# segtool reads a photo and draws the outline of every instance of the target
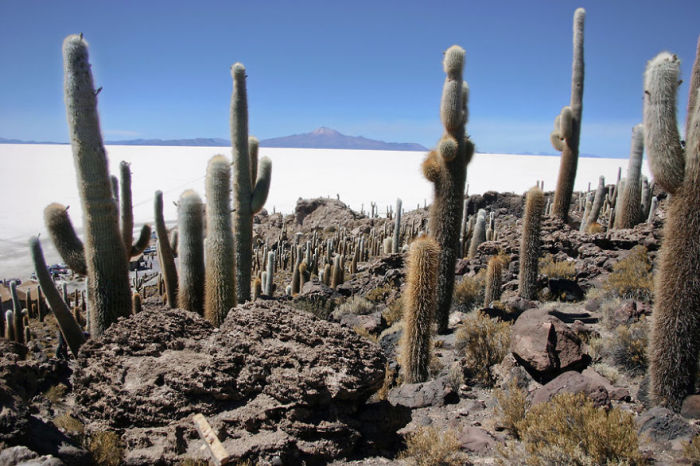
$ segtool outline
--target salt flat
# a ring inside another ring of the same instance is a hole
[[[421,175],[420,166],[425,154],[420,152],[312,149],[260,148],[260,156],[268,156],[272,161],[272,181],[265,209],[291,214],[298,198],[340,195],[341,200],[358,212],[363,205],[367,212],[372,201],[378,203],[380,214],[400,196],[405,210],[411,210],[432,199],[432,185]],[[32,269],[27,243],[30,236],[40,232],[48,263],[60,261],[49,240],[43,225],[43,208],[52,202],[70,205],[70,214],[77,230],[83,223],[70,145],[24,145],[2,144],[0,148],[0,157],[5,174],[2,187],[3,201],[0,205],[0,278],[28,275]],[[131,163],[135,223],[153,222],[153,195],[156,190],[163,190],[166,220],[176,220],[176,209],[173,203],[185,189],[194,189],[204,198],[204,181],[207,162],[215,153],[231,156],[231,149],[222,147],[107,146],[111,174],[118,174],[120,160]],[[470,194],[488,191],[523,193],[539,180],[543,180],[546,192],[554,188],[559,168],[560,157],[502,154],[476,154],[469,166],[467,179]],[[613,183],[619,166],[626,172],[627,159],[579,158],[575,190],[586,189],[589,182],[595,187],[600,174]],[[648,167],[643,164],[643,175],[650,177]]]

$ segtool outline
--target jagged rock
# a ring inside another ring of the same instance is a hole
[[[353,221],[360,218],[360,215],[351,210],[346,204],[338,200],[323,198],[317,198],[313,199],[299,199],[295,207],[295,215],[296,223],[305,227],[316,228],[322,228],[331,225],[343,225],[347,226]]]
[[[608,392],[603,384],[591,378],[574,371],[569,371],[560,375],[534,392],[532,396],[532,405],[549,401],[554,396],[559,393],[565,392],[570,393],[584,393],[593,403],[596,407],[610,407],[610,400]]]
[[[585,293],[575,280],[572,280],[560,278],[550,278],[548,281],[548,287],[552,295],[563,301],[570,302],[581,301],[584,297]]]
[[[378,335],[385,327],[386,322],[384,320],[381,312],[375,312],[367,315],[345,314],[340,317],[340,323],[345,325],[353,329],[357,327],[361,328],[372,334]]]
[[[65,463],[59,459],[50,455],[41,456],[35,452],[24,446],[13,446],[0,451],[0,465],[9,466],[63,466]]]
[[[458,436],[458,441],[462,450],[481,455],[485,455],[492,451],[497,442],[495,438],[487,431],[478,427],[467,426],[462,429]]]
[[[378,342],[383,352],[389,361],[390,360],[394,359],[396,354],[396,348],[403,332],[403,327],[400,321],[387,329],[380,335]]]
[[[532,309],[521,314],[512,327],[511,340],[511,351],[516,358],[538,382],[545,383],[565,371],[586,367],[590,359],[582,350],[582,343],[580,339],[566,324],[556,317],[540,309]]]
[[[320,462],[350,454],[361,442],[363,436],[354,426],[357,410],[383,383],[385,360],[379,348],[345,327],[319,319],[275,301],[259,301],[234,307],[218,330],[197,315],[181,310],[145,311],[115,324],[99,339],[88,341],[81,350],[74,378],[74,391],[78,413],[86,422],[86,430],[108,427],[119,431],[126,443],[131,464],[149,464],[154,458],[166,462],[180,461],[201,446],[189,417],[195,413],[204,413],[226,447],[239,458],[258,460],[279,456],[284,463]]]
[[[639,434],[645,434],[652,440],[656,442],[672,441],[681,438],[689,440],[698,431],[697,427],[693,427],[679,415],[663,407],[655,407],[640,414],[636,421]]]
[[[459,402],[459,396],[451,387],[445,376],[440,378],[421,383],[405,384],[401,385],[390,390],[387,399],[391,404],[410,408],[414,409],[429,406],[443,406],[447,404],[453,404]]]

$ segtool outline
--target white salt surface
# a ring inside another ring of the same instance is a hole
[[[397,197],[403,199],[403,210],[411,210],[432,199],[432,186],[421,174],[420,165],[426,154],[422,152],[261,148],[259,156],[268,156],[272,161],[272,183],[265,208],[286,214],[293,213],[297,199],[339,195],[341,200],[358,212],[363,204],[366,212],[372,202],[377,202],[381,216],[389,205],[393,206]],[[82,215],[70,145],[22,145],[0,144],[0,158],[4,172],[0,208],[0,278],[27,277],[32,270],[27,243],[30,236],[40,233],[48,264],[60,261],[43,226],[43,208],[54,201],[71,206],[69,212],[77,231],[81,229]],[[176,209],[173,203],[185,189],[195,189],[205,201],[204,183],[207,161],[215,154],[231,155],[230,148],[218,147],[107,146],[111,174],[117,175],[120,160],[131,163],[135,223],[153,223],[153,195],[156,190],[164,191],[165,220],[176,220]],[[491,190],[521,194],[542,179],[547,192],[555,187],[560,157],[498,154],[476,154],[469,166],[467,179],[470,195]],[[627,159],[579,158],[575,190],[585,190],[589,182],[595,189],[600,175],[605,176],[607,184],[614,182],[619,167],[626,173]],[[643,164],[643,174],[649,178],[648,166]]]

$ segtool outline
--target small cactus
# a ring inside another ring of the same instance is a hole
[[[502,279],[502,270],[503,264],[500,257],[494,256],[489,261],[487,265],[485,288],[484,307],[490,307],[494,301],[500,300]]]
[[[180,240],[178,295],[178,308],[198,313],[202,316],[204,307],[204,284],[205,280],[203,234],[203,205],[199,196],[193,190],[186,190],[180,197],[178,205],[178,228]]]
[[[519,287],[519,295],[526,299],[536,299],[538,291],[537,286],[538,262],[540,247],[540,231],[541,221],[544,205],[544,194],[540,189],[533,187],[527,192],[524,212],[520,250]]]
[[[400,361],[405,383],[425,382],[428,378],[431,346],[431,327],[437,305],[436,298],[437,277],[440,248],[436,241],[430,237],[424,236],[413,241],[409,251],[406,289],[403,299],[403,309],[404,328],[400,344]]]
[[[394,221],[394,228],[392,244],[392,253],[400,253],[400,235],[401,213],[402,203],[401,199],[396,199],[396,215]]]

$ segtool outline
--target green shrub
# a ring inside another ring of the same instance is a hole
[[[653,282],[651,270],[651,263],[647,254],[647,249],[643,246],[639,245],[634,247],[626,257],[613,265],[613,271],[609,274],[607,279],[603,285],[604,289],[624,299],[632,299],[649,302],[653,293]]]
[[[459,306],[465,311],[470,311],[475,305],[479,305],[483,303],[484,297],[485,280],[486,270],[483,269],[473,276],[465,276],[455,285],[454,299],[458,306]]]
[[[433,466],[437,465],[446,466],[456,466],[465,464],[465,460],[464,456],[460,451],[460,445],[454,430],[441,431],[434,427],[422,427],[407,435],[406,442],[406,449],[400,454],[400,458],[414,461],[417,466]]]
[[[559,393],[546,403],[541,403],[531,407],[524,419],[516,425],[527,455],[525,459],[527,464],[538,465],[564,464],[582,466],[612,464],[639,464],[643,461],[638,448],[638,438],[633,416],[617,407],[608,411],[603,408],[595,408],[591,400],[583,394]]]
[[[469,314],[457,331],[455,339],[455,348],[465,359],[466,365],[464,375],[490,387],[494,381],[490,371],[491,366],[500,363],[509,351],[511,327],[510,323],[491,318],[478,310]]]

